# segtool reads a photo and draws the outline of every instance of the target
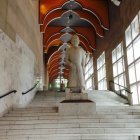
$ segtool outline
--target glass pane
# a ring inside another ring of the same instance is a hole
[[[136,16],[132,22],[132,34],[133,40],[139,33],[139,27],[138,16]]]
[[[100,70],[98,70],[98,80],[99,82],[101,78],[100,74]]]
[[[88,89],[92,87],[92,79],[91,78],[87,81],[86,86],[87,90]]]
[[[94,75],[92,78],[92,86],[94,90],[95,88],[94,79]]]
[[[140,37],[138,37],[134,43],[133,45],[134,49],[134,58],[136,59],[140,57]]]
[[[135,72],[135,68],[134,65],[133,65],[129,67],[129,79],[131,85],[133,83],[136,82]]]
[[[120,74],[124,71],[123,62],[121,58],[118,62],[118,74]]]
[[[138,85],[138,92],[139,102],[140,104],[140,82]]]
[[[98,58],[97,61],[97,68],[98,70],[100,66],[99,62],[100,62]]]
[[[88,67],[86,65],[85,72],[86,74],[88,70]]]
[[[89,76],[89,70],[85,75],[85,80],[87,80]]]
[[[123,91],[122,89],[121,94],[126,95],[127,95],[127,93],[124,89]]]
[[[104,78],[103,83],[103,90],[107,90],[106,78],[105,80]]]
[[[90,67],[93,66],[93,59],[91,58],[90,62],[88,63],[90,63]]]
[[[132,41],[131,28],[130,26],[129,26],[126,31],[125,34],[126,42],[126,46],[128,46]]]
[[[120,43],[117,48],[117,61],[122,55],[122,47]]]
[[[117,68],[117,64],[116,62],[113,66],[113,75],[114,77],[118,75]]]
[[[116,84],[119,84],[118,79],[118,77],[114,78],[114,83],[116,83],[115,86],[115,90],[119,90],[119,86]]]
[[[134,85],[130,87],[131,91],[132,92],[133,92],[132,96],[133,102],[133,104],[138,104],[138,96],[137,89],[136,85]]]
[[[98,90],[102,89],[101,88],[101,83],[99,81],[98,86]]]
[[[87,54],[86,58],[86,62],[87,64],[90,58],[89,54]]]
[[[89,70],[89,75],[90,77],[93,73],[93,69],[92,66]]]
[[[123,74],[119,76],[119,85],[126,87],[125,86],[124,74]],[[123,89],[125,88],[121,87],[119,88]]]
[[[103,81],[101,81],[100,84],[100,90],[103,90]]]
[[[116,50],[117,49],[113,50],[112,55],[112,63],[116,62],[117,58],[116,54]]]
[[[102,78],[105,78],[106,77],[106,73],[105,64],[102,68]]]
[[[134,61],[133,51],[132,44],[131,46],[127,48],[127,55],[128,65]]]
[[[137,81],[140,81],[140,60],[136,62],[136,73]]]
[[[102,57],[103,65],[105,62],[105,53],[101,54],[103,55]]]

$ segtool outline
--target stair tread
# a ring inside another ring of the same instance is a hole
[[[4,115],[4,117],[0,118],[0,140],[58,140],[138,140],[138,136],[140,133],[140,106],[130,106],[122,104],[119,104],[118,99],[116,101],[113,105],[110,100],[112,99],[106,100],[110,102],[104,106],[98,102],[96,112],[94,116],[63,116],[59,115],[58,108],[58,103],[64,99],[64,93],[60,94],[52,93],[47,95],[42,93],[39,95],[38,93],[32,103],[26,108],[16,108],[12,110],[7,114]],[[102,96],[98,95],[95,100],[99,99],[104,102]],[[111,94],[111,98],[117,98],[112,96]],[[103,92],[100,93],[104,96]],[[107,97],[109,96],[106,91]],[[95,95],[97,92],[95,90]]]

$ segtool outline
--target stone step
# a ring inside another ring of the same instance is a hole
[[[125,128],[123,129],[128,128],[140,128],[140,123],[54,123],[50,125],[50,123],[46,123],[42,124],[36,123],[38,124],[0,124],[0,130],[16,129],[20,130],[21,129],[47,129],[51,128],[50,129],[54,128],[52,129],[66,128],[64,129],[71,128]]]
[[[138,136],[132,135],[120,135],[122,136],[118,135],[108,136],[104,135],[98,136],[100,135],[91,135],[93,134],[86,136],[88,135],[81,134],[83,135],[77,135],[79,134],[75,135],[66,134],[64,135],[52,135],[44,136],[46,135],[40,136],[34,136],[28,135],[30,136],[26,135],[28,136],[9,136],[11,137],[5,136],[0,136],[0,140],[138,140]]]
[[[22,117],[24,118],[20,117],[22,118],[16,117],[11,117],[9,118],[7,117],[0,120],[0,124],[3,124],[7,122],[12,123],[10,124],[17,123],[24,123],[28,124],[29,122],[29,124],[33,122],[42,123],[42,122],[45,123],[57,123],[55,122],[60,123],[66,123],[68,122],[73,123],[77,123],[75,122],[79,123],[83,122],[90,123],[95,122],[102,123],[100,122],[105,123],[114,123],[112,122],[117,123],[121,122],[124,123],[140,123],[140,119],[108,119],[110,118],[104,119],[80,119],[72,118],[74,119],[70,118],[62,118],[64,119],[60,118],[62,119],[57,118],[59,119],[48,118],[47,116],[45,117],[33,117],[35,118],[31,117]]]
[[[84,134],[88,135],[93,134],[104,135],[102,134],[111,135],[139,135],[140,133],[140,129],[138,128],[124,128],[126,129],[122,128],[72,128],[62,129],[64,128],[60,129],[52,129],[48,128],[50,129],[30,129],[11,130],[13,129],[9,130],[0,130],[0,134],[1,136],[5,135],[9,136],[14,135],[45,135],[66,134]]]
[[[138,106],[97,106],[97,109],[100,110],[100,109],[103,110],[101,109],[105,110],[104,109],[108,110],[112,109],[110,110],[116,109],[114,110],[119,109],[129,109],[127,110],[132,109],[140,109],[140,105],[136,105]]]
[[[32,111],[36,110],[40,111],[41,109],[41,111],[46,110],[58,110],[58,107],[54,107],[56,106],[52,107],[34,107],[20,108],[16,108],[12,110],[15,111],[25,111],[23,110],[28,111]]]
[[[96,106],[96,111],[99,112],[97,111],[101,112],[100,111],[106,112],[104,111],[121,111],[119,112],[126,111],[136,111],[140,112],[140,106],[133,106],[135,107],[131,106]],[[12,109],[15,111],[28,110],[54,110],[58,109],[58,105],[56,104],[53,106],[31,106],[24,108],[16,108]]]
[[[92,122],[91,121],[95,122],[99,122],[107,120],[108,122],[108,120],[117,121],[118,119],[118,122],[122,120],[123,121],[127,122],[132,121],[136,119],[137,123],[138,122],[140,121],[140,117],[139,115],[123,116],[119,115],[117,116],[113,115],[112,117],[112,115],[106,116],[96,116],[89,118],[91,117],[81,117],[78,119],[77,117],[67,116],[63,117],[53,116],[49,115],[51,116],[39,116],[35,115],[37,116],[26,116],[16,117],[16,116],[14,117],[8,116],[4,118],[4,117],[0,119],[0,121],[18,121],[33,120],[48,120],[52,121],[50,120],[65,121],[71,121],[69,122],[74,121],[74,122],[77,121],[85,121],[90,122],[88,121]]]
[[[131,111],[127,112],[119,112],[121,111],[117,112],[105,111],[103,111],[99,112],[98,110],[97,114],[108,114],[112,115],[110,114],[114,115],[112,114],[116,115],[114,114],[119,115],[117,114],[122,115],[120,114],[127,115],[140,115],[140,112],[134,111],[136,112]]]
[[[102,110],[97,110],[97,112],[103,112],[101,111],[108,113],[106,112],[110,113],[108,112],[112,113],[113,111],[113,113],[122,112],[128,112],[126,113],[133,112],[131,113],[135,112],[133,113],[137,112],[135,113],[140,113],[140,110],[136,109],[135,110],[133,109],[128,109],[130,110],[126,109],[127,110],[123,109],[115,110],[116,109],[112,110],[114,109],[110,110],[104,110],[106,109]]]
[[[22,117],[26,116],[24,117],[33,116],[59,116],[59,113],[57,112],[38,112],[24,113],[26,112],[19,113],[15,112],[11,112],[9,113],[4,115],[4,117],[19,117],[24,116]]]
[[[74,116],[60,116],[54,115],[56,116],[51,115],[53,116],[49,115],[39,115],[37,114],[33,116],[8,116],[2,117],[1,116],[0,121],[9,120],[9,121],[12,120],[10,121],[15,120],[56,120],[54,119],[59,120],[72,119],[74,121],[75,118],[76,120],[80,119],[78,120],[82,119],[84,120],[85,118],[85,121],[88,120],[86,121],[91,120],[96,120],[100,122],[100,121],[109,119],[112,120],[122,119],[123,120],[127,119],[128,121],[130,120],[137,119],[135,120],[140,121],[140,115],[101,115],[87,116],[89,117],[83,116],[78,116],[80,117]]]
[[[60,118],[71,117],[72,119],[72,116],[62,116],[60,117],[58,113],[32,113],[28,114],[24,113],[17,113],[13,114],[6,114],[5,116],[4,119],[5,117],[8,118],[12,117],[10,118],[17,117],[34,117],[45,118],[43,117],[48,118],[57,118],[55,119]],[[132,114],[134,115],[119,114],[115,115],[117,114],[96,114],[92,116],[84,116],[82,117],[82,116],[78,118],[92,118],[98,119],[105,118],[127,118],[125,119],[130,118],[139,119],[140,117],[140,115],[136,115]]]
[[[49,110],[39,110],[35,111],[37,110],[33,111],[14,111],[16,110],[12,111],[13,110],[9,111],[8,115],[9,114],[12,114],[10,115],[14,114],[18,115],[16,114],[24,114],[22,115],[26,114],[30,114],[28,115],[32,114],[30,115],[38,113],[39,114],[44,114],[48,115],[53,113],[54,115],[57,114],[58,116],[58,113],[56,109],[55,111]],[[135,111],[134,113],[133,111],[125,112],[124,111],[118,112],[104,111],[99,112],[98,110],[96,113],[96,114],[103,115],[119,115],[117,114],[122,115],[120,114],[125,115],[140,115],[140,112]]]
[[[7,114],[4,117],[0,118],[0,140],[138,140],[138,136],[140,133],[140,106],[128,106],[124,105],[108,106],[97,106],[97,113],[93,116],[60,116],[58,112],[58,105],[60,101],[64,99],[64,95],[58,94],[54,94],[42,95],[38,94],[31,104],[26,108],[17,108],[11,111]]]

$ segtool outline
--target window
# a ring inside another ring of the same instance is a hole
[[[97,71],[98,75],[98,89],[101,90],[107,90],[107,86],[106,82],[107,84],[106,80],[106,76],[105,61],[105,53],[103,52],[101,56],[100,54],[100,56],[97,60],[97,69],[98,73]]]
[[[93,80],[94,82],[94,76],[93,63],[93,57],[89,55],[88,54],[86,61],[85,75],[86,87],[86,89],[91,90],[93,89],[94,85]]]
[[[121,42],[112,52],[112,59],[113,71],[114,83],[118,84],[125,87],[126,85],[125,74],[125,70],[124,61],[123,46]],[[122,87],[115,85],[115,90],[120,91],[118,92],[122,91],[120,92],[125,95],[126,94]]]
[[[125,35],[127,51],[128,68],[129,74],[129,80],[130,88],[133,93],[132,95],[133,103],[134,104],[140,104],[140,71],[139,73],[140,67],[140,11],[138,15],[136,15],[136,16],[133,21],[132,21],[130,25],[126,30]]]

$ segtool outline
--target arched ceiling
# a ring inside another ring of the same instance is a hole
[[[70,41],[73,34],[77,34],[79,36],[80,40],[80,46],[88,53],[93,53],[93,51],[95,51],[98,46],[96,44],[96,38],[103,38],[104,36],[104,32],[109,29],[108,0],[39,0],[39,19],[40,29],[43,34],[44,56],[45,62],[47,65],[49,73],[50,82],[51,82],[60,75],[64,77],[64,78],[68,78],[68,76],[69,72],[68,67],[65,66],[65,51]]]

